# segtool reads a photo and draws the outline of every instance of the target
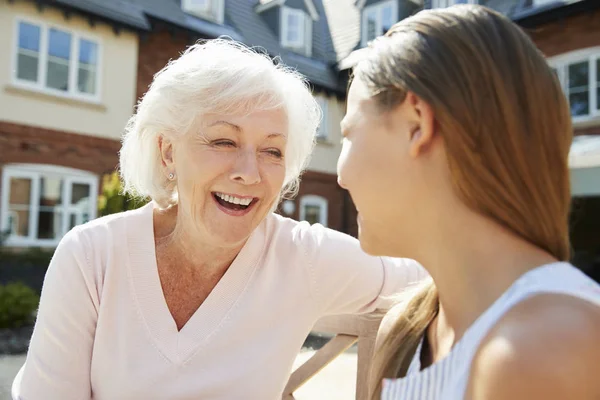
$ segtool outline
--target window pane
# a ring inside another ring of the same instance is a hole
[[[319,206],[313,205],[305,205],[304,219],[310,223],[311,224],[320,223],[321,221],[321,209]]]
[[[16,236],[25,237],[29,236],[29,224],[30,212],[29,208],[24,209],[24,208],[16,206],[9,206],[8,215],[8,228],[11,234]]]
[[[8,212],[9,218],[8,227],[13,235],[22,236],[29,236],[30,203],[31,199],[32,181],[28,178],[21,178],[13,177],[10,179],[9,190],[9,201]]]
[[[392,26],[395,22],[392,17],[393,15],[393,9],[392,5],[389,5],[382,8],[381,13],[382,27],[381,25],[382,30],[381,35],[385,34]]]
[[[19,25],[19,48],[39,52],[40,40],[40,27],[25,22],[21,22]]]
[[[367,41],[370,41],[374,39],[378,36],[377,27],[377,10],[368,10],[367,13],[366,20],[367,20],[366,24],[367,34],[366,32]]]
[[[301,34],[301,20],[299,16],[295,14],[288,14],[287,25],[287,38],[288,42],[293,43],[298,43],[302,41]]]
[[[87,209],[90,195],[90,184],[76,183],[72,184],[71,197],[71,205],[84,205]]]
[[[71,35],[67,33],[52,28],[49,32],[49,52],[47,68],[47,79],[46,83],[47,87],[63,91],[68,91],[69,73],[69,62],[71,47]]]
[[[31,179],[27,178],[17,178],[13,177],[10,179],[9,196],[9,205],[24,205],[28,207],[30,205],[31,197],[31,191],[32,183]]]
[[[38,68],[40,41],[40,27],[22,22],[19,25],[19,38],[18,36],[19,46],[17,60],[17,78],[21,80],[25,80],[33,82],[37,82],[38,78]]]
[[[569,98],[571,113],[572,116],[581,116],[589,114],[589,91],[578,93],[569,94]]]
[[[587,87],[589,84],[589,65],[588,61],[578,63],[569,65],[568,68],[569,88],[580,87],[582,86]]]
[[[97,44],[91,41],[86,40],[81,38],[80,42],[79,55],[79,60],[80,64],[93,65],[95,66],[97,63]]]
[[[17,78],[22,80],[26,80],[34,82],[38,82],[38,60],[39,60],[37,55],[34,56],[26,54],[18,54],[17,63]]]
[[[568,86],[569,100],[571,108],[571,114],[574,116],[589,115],[589,62],[587,61],[576,63],[568,66],[568,79],[569,83]]]
[[[295,14],[290,14],[292,13],[288,14],[288,28],[295,29],[297,29],[300,24],[300,22],[298,16]]]
[[[42,177],[40,179],[40,194],[39,205],[45,207],[62,206],[62,190],[63,182],[60,178]]]
[[[51,28],[49,31],[49,45],[48,52],[50,56],[56,57],[65,60],[69,60],[70,56],[71,48],[71,34]]]
[[[61,227],[62,213],[54,209],[44,207],[44,210],[41,209],[38,215],[38,226],[37,239],[54,239],[62,236]]]
[[[68,228],[69,230],[73,228],[78,224],[77,221],[77,215],[73,213],[72,212],[69,218],[69,224]]]
[[[596,62],[596,74],[597,82],[596,87],[597,85],[596,94],[596,101],[597,109],[600,110],[600,57]]]
[[[83,93],[94,94],[96,93],[96,74],[95,70],[90,70],[79,68],[78,73],[78,90]]]
[[[68,91],[69,72],[69,68],[68,64],[58,63],[54,62],[49,59],[47,69],[47,81],[46,83],[47,87],[63,91]]]
[[[196,8],[203,10],[209,10],[210,8],[210,6],[211,0],[192,0],[192,2],[191,2],[193,7]]]

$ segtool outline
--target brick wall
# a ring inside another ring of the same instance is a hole
[[[171,59],[175,59],[194,41],[189,37],[181,33],[173,32],[157,27],[154,31],[142,38],[139,45],[139,51],[137,81],[137,98],[139,99],[147,90],[153,79],[154,74],[161,70]]]
[[[586,13],[569,17],[547,24],[533,28],[525,29],[529,34],[538,47],[547,57],[551,57],[577,50],[592,47],[600,46],[600,10],[593,10]],[[581,127],[575,127],[574,135],[585,135],[600,134],[600,124],[595,124],[591,126]]]
[[[114,140],[95,137],[5,122],[0,122],[0,168],[3,164],[12,163],[28,163],[49,164],[80,169],[92,172],[98,175],[115,170],[118,162],[118,152],[120,148],[120,143]]]
[[[526,29],[536,44],[547,57],[551,57],[557,55],[579,49],[591,47],[600,46],[600,10],[594,10],[586,13],[570,17],[531,29]]]
[[[295,211],[290,217],[295,219],[299,219],[300,198],[305,195],[315,195],[320,196],[326,199],[328,203],[328,219],[327,224],[330,228],[350,234],[356,237],[358,233],[358,229],[356,219],[357,214],[356,209],[347,191],[341,188],[337,183],[337,175],[324,173],[313,171],[306,171],[303,176],[298,194],[293,200],[296,206]]]

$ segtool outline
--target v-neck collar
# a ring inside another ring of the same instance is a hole
[[[236,258],[206,299],[179,331],[166,303],[159,276],[155,249],[153,212],[154,206],[152,202],[133,212],[137,213],[135,221],[127,225],[127,238],[129,247],[129,272],[131,285],[136,304],[147,328],[159,351],[173,363],[183,363],[203,347],[220,328],[229,312],[236,303],[252,277],[266,241],[264,222],[259,225],[249,238]]]

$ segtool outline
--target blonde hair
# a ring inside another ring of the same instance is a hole
[[[367,84],[374,99],[382,111],[390,111],[403,101],[409,90],[432,106],[444,141],[453,187],[460,198],[473,210],[492,219],[518,236],[562,260],[569,259],[568,218],[570,203],[570,187],[568,165],[568,154],[572,138],[572,129],[569,108],[557,78],[542,55],[527,35],[507,18],[497,12],[481,6],[455,6],[449,8],[423,11],[398,23],[385,36],[372,43],[367,59],[357,65],[354,76]],[[437,313],[439,302],[436,287],[431,283],[407,304],[399,304],[389,312],[397,314],[397,321],[383,342],[373,362],[371,388],[371,399],[379,399],[382,378],[404,376],[417,347],[418,342]]]

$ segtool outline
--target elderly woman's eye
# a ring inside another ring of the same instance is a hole
[[[217,140],[213,142],[213,146],[214,145],[222,147],[234,147],[236,146],[235,142],[234,142],[230,140]]]
[[[268,149],[266,152],[271,155],[278,158],[282,158],[283,156],[281,151],[277,149]]]

